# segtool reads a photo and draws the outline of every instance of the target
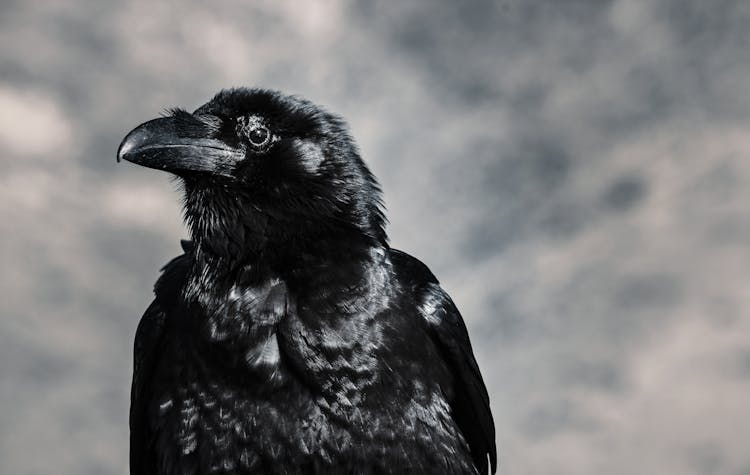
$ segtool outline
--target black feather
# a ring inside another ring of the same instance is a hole
[[[342,119],[302,99],[256,88],[225,90],[192,114],[176,108],[158,123],[148,122],[125,138],[120,152],[127,160],[173,171],[183,181],[185,214],[193,239],[182,243],[184,254],[166,265],[155,287],[156,298],[144,315],[136,333],[131,418],[131,474],[278,473],[495,473],[496,465],[495,436],[489,398],[471,348],[466,328],[456,307],[424,263],[388,246],[379,185],[360,157]],[[271,131],[273,138],[268,147],[258,148],[243,135],[255,123]],[[200,164],[199,147],[221,150],[229,162]],[[153,132],[168,133],[161,145]],[[169,160],[159,167],[162,152]],[[180,163],[181,153],[191,155]]]

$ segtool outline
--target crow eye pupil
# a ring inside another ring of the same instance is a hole
[[[264,127],[258,127],[251,129],[248,135],[249,140],[253,145],[260,146],[265,145],[268,140],[270,136],[270,132]]]

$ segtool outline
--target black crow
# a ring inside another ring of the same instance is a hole
[[[117,158],[175,174],[184,189],[184,214],[192,239],[183,243],[184,253],[167,264],[155,286],[155,298],[141,320],[136,333],[130,418],[131,474],[295,473],[408,473],[483,474],[496,471],[495,431],[487,393],[460,313],[428,268],[416,258],[388,246],[378,183],[363,162],[343,120],[303,99],[268,90],[243,88],[223,91],[192,113],[177,108],[130,131],[119,147]]]

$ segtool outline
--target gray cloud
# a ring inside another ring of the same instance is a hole
[[[180,250],[178,239],[184,236],[175,188],[163,175],[113,162],[117,143],[131,127],[171,106],[197,107],[223,86],[261,85],[299,93],[346,116],[369,164],[384,185],[392,245],[414,253],[430,265],[464,313],[492,396],[503,474],[750,473],[746,444],[750,427],[744,416],[750,391],[748,281],[750,142],[748,138],[750,3],[732,0],[708,3],[695,0],[392,2],[282,2],[243,4],[229,0],[205,4],[5,2],[0,9],[0,160],[1,261],[0,352],[0,473],[127,473],[127,415],[132,337],[159,267]]]

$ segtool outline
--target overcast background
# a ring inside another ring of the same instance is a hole
[[[125,474],[127,470],[127,419],[133,334],[161,265],[179,252],[179,239],[185,237],[175,187],[165,174],[114,161],[118,143],[127,131],[171,106],[198,107],[222,87],[245,85],[272,87],[302,95],[346,117],[366,159],[384,187],[392,244],[421,258],[431,267],[464,313],[491,396],[503,475],[590,474],[750,474],[750,78],[750,1],[555,1],[342,1],[193,2],[1,1],[0,10],[0,472],[4,474]]]

